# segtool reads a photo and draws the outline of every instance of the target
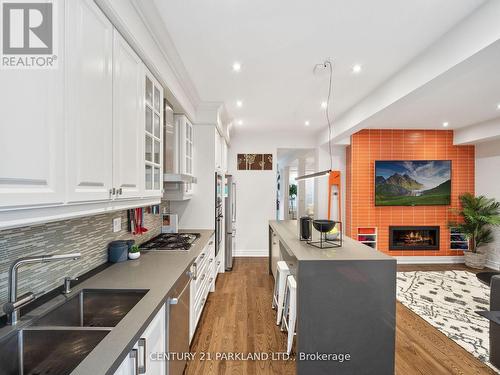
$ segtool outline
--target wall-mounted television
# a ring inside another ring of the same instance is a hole
[[[450,205],[451,201],[451,160],[429,160],[395,161],[375,161],[375,206],[414,206],[437,205]]]

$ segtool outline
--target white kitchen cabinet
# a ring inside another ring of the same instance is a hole
[[[138,342],[138,358],[139,368],[145,367],[145,371],[141,373],[148,375],[156,375],[165,373],[165,361],[161,360],[157,361],[152,360],[151,353],[165,353],[166,333],[165,319],[166,315],[165,305],[164,304],[155,317],[148,326],[142,335]]]
[[[223,137],[216,130],[215,135],[215,166],[217,170],[223,173],[227,173],[227,146],[225,138]]]
[[[0,100],[1,104],[0,137],[0,210],[10,210],[24,206],[36,205],[40,206],[62,204],[65,198],[64,183],[65,174],[64,137],[64,35],[60,32],[54,43],[58,45],[59,68],[50,70],[42,69],[0,69]],[[57,12],[64,13],[64,2],[53,2]],[[60,28],[64,28],[64,17],[58,19]]]
[[[194,334],[210,291],[215,291],[216,274],[214,274],[215,269],[214,265],[216,261],[215,252],[215,235],[212,235],[208,243],[193,264],[191,271],[193,274],[193,278],[190,287],[190,324],[189,337],[190,343]]]
[[[136,344],[113,375],[135,375],[142,374],[151,375],[166,374],[166,362],[163,360],[151,360],[151,353],[165,353],[166,333],[165,318],[166,314],[165,305],[163,305],[151,322],[145,330]]]
[[[162,118],[163,88],[147,69],[141,60],[92,0],[57,1],[58,21],[58,68],[53,70],[0,70],[0,99],[2,103],[2,120],[0,124],[0,158],[5,161],[0,164],[0,228],[9,228],[159,203],[162,193],[163,133]]]
[[[194,156],[194,138],[193,125],[185,115],[176,115],[175,118],[176,124],[176,128],[178,133],[179,161],[180,162],[179,169],[179,173],[193,176],[194,174],[193,162]]]
[[[144,131],[142,125],[142,112],[144,77],[144,67],[140,58],[118,32],[114,29],[113,52],[113,180],[113,186],[116,190],[116,199],[141,197],[143,187],[142,178],[144,165],[143,160],[143,141]]]
[[[221,171],[222,169],[222,138],[216,130],[215,135],[215,141],[214,139],[215,145],[215,164],[216,170]]]
[[[113,186],[113,125],[112,120],[113,96],[113,27],[111,23],[92,0],[66,1],[67,9],[66,29],[67,47],[66,82],[67,86],[66,121],[67,186],[68,202],[106,200],[110,198],[110,190]]]
[[[149,71],[145,68],[144,83],[143,108],[142,114],[144,119],[143,136],[141,137],[144,146],[143,151],[144,158],[142,178],[144,183],[144,190],[145,196],[150,196],[161,197],[163,186],[163,113],[162,107],[163,105],[163,89],[161,86]]]

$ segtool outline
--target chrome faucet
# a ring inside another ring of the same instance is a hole
[[[71,253],[69,254],[64,254],[44,255],[20,258],[14,261],[11,265],[9,271],[9,284],[8,295],[9,301],[3,305],[3,310],[8,316],[8,324],[15,325],[18,319],[18,309],[23,306],[36,299],[33,293],[28,293],[22,296],[18,300],[17,293],[17,271],[21,266],[34,263],[43,263],[61,260],[71,259],[74,260],[81,258],[81,253]]]

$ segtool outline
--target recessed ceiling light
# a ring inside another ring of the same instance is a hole
[[[243,121],[242,120],[238,120],[237,123],[239,125],[243,125]]]
[[[443,122],[442,125],[444,127],[448,127],[449,126],[449,122]]]
[[[321,108],[326,109],[327,107],[327,102],[325,101],[324,100],[321,104]]]
[[[232,66],[233,71],[235,72],[239,72],[241,69],[241,63],[237,62],[234,62]]]
[[[354,65],[353,65],[352,69],[352,73],[357,74],[361,72],[362,70],[362,66],[360,64],[356,64]]]
[[[236,102],[236,106],[239,108],[241,108],[243,104],[244,103],[240,100],[237,100]]]
[[[309,126],[310,125],[310,121],[308,120],[306,121],[305,122],[305,126]]]

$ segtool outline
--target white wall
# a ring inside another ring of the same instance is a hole
[[[268,256],[268,221],[276,218],[276,182],[277,174],[276,165],[278,148],[315,148],[315,133],[308,134],[291,132],[287,134],[282,132],[253,132],[238,129],[238,131],[231,140],[228,156],[228,167],[229,173],[234,175],[237,183],[237,230],[235,252],[235,256]],[[237,153],[273,153],[273,171],[237,171]]]
[[[483,195],[500,201],[500,140],[477,144],[476,147],[476,169],[475,173],[476,191],[476,195]],[[496,269],[500,269],[500,228],[495,228],[495,242],[491,244],[487,245],[488,257],[488,266]]]

